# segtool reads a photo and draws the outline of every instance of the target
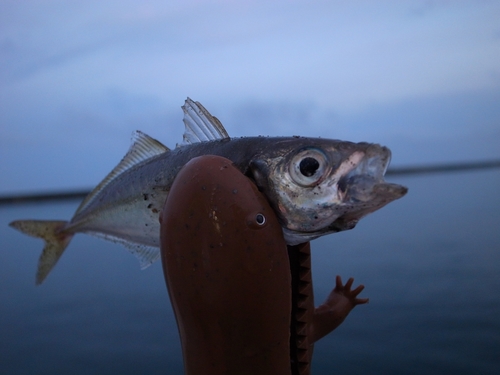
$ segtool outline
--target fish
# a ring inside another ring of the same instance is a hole
[[[230,138],[222,123],[199,103],[187,98],[183,106],[185,130],[182,143],[171,149],[140,131],[133,132],[130,149],[116,167],[83,200],[70,220],[19,220],[11,222],[10,226],[27,235],[43,239],[46,243],[38,262],[36,285],[41,284],[53,268],[76,233],[88,234],[123,245],[139,259],[141,268],[145,268],[160,258],[160,229],[159,216],[176,175],[187,162],[196,157],[204,155],[217,155],[227,158],[263,192],[277,216],[287,245],[296,245],[329,234],[351,229],[366,215],[405,195],[408,189],[401,185],[385,182],[384,176],[391,159],[391,152],[387,147],[372,143],[294,136],[288,137],[250,137]]]

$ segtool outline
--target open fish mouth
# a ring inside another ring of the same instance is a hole
[[[340,163],[325,172],[315,186],[295,189],[288,194],[280,196],[286,198],[279,202],[277,212],[282,212],[284,224],[283,231],[286,241],[290,245],[306,242],[325,235],[351,229],[365,216],[404,196],[407,192],[407,187],[386,182],[384,176],[391,159],[391,152],[387,147],[368,143],[355,143],[345,142],[332,148],[329,155],[333,161],[336,156],[341,155]],[[315,157],[320,153],[308,151],[294,155],[292,159],[292,167],[298,164],[299,168],[290,168],[292,177],[299,180],[297,187],[303,179],[307,181],[307,173],[305,178],[300,179],[293,175],[309,171],[302,165],[304,160]],[[291,184],[287,181],[278,187],[286,192]],[[324,149],[329,149],[327,144]]]
[[[340,178],[337,184],[338,190],[338,198],[341,203],[340,207],[341,213],[328,228],[333,231],[341,231],[353,228],[361,218],[395,200],[400,198],[406,194],[408,189],[401,185],[385,182],[384,176],[391,159],[391,153],[388,148],[374,144],[370,144],[364,151],[364,155],[358,155],[354,164],[351,160],[351,169]]]
[[[373,198],[374,192],[373,190],[376,184],[384,183],[383,179],[391,158],[391,153],[388,148],[377,145],[371,145],[363,152],[355,152],[350,159],[350,170],[343,175],[338,182],[338,192],[340,200],[344,202],[367,202]]]

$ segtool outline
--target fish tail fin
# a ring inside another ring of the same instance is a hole
[[[74,234],[63,230],[68,223],[65,221],[51,221],[29,220],[12,221],[9,225],[23,233],[33,237],[41,238],[45,241],[45,245],[38,262],[38,268],[36,276],[36,284],[40,285],[48,275],[59,259],[71,240]]]

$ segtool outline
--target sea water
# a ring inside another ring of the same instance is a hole
[[[500,374],[500,170],[495,170],[393,178],[410,189],[408,195],[364,219],[351,231],[331,235],[312,242],[312,268],[316,303],[320,304],[334,286],[335,275],[340,274],[344,281],[351,277],[366,287],[360,297],[370,297],[369,304],[356,307],[340,327],[314,345],[313,374]],[[43,285],[36,287],[34,283],[37,262],[43,242],[22,235],[7,226],[14,219],[70,219],[79,202],[0,206],[0,374],[182,374],[182,357],[178,332],[159,262],[141,272],[137,260],[120,246],[84,235],[77,235]]]

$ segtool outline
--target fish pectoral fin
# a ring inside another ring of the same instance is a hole
[[[185,131],[183,137],[184,144],[188,144],[230,138],[224,127],[218,119],[210,114],[199,102],[194,102],[188,97],[182,107],[184,114],[183,121],[185,125]]]
[[[64,232],[63,230],[67,223],[66,221],[50,221],[28,220],[13,221],[9,225],[23,233],[33,237],[42,238],[45,242],[45,246],[39,259],[38,264],[38,268],[36,276],[36,284],[38,285],[42,283],[55,265],[61,256],[74,235],[73,233]]]
[[[132,143],[127,153],[116,167],[103,179],[83,201],[78,208],[75,214],[76,215],[93,202],[94,200],[99,194],[109,183],[134,166],[146,160],[169,151],[169,148],[153,138],[140,131],[135,131],[132,135]]]

